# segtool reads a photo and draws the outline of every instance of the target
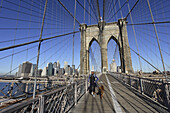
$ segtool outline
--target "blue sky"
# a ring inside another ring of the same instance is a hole
[[[0,5],[1,6],[0,11],[0,48],[6,47],[27,42],[29,41],[38,40],[40,36],[40,31],[42,20],[45,2],[45,0],[17,0],[13,1],[9,0],[1,0]],[[43,38],[60,35],[71,32],[73,32],[73,24],[74,20],[59,3],[55,0],[49,0],[48,2],[43,33],[42,39]],[[72,65],[72,53],[73,35],[66,35],[68,36],[58,37],[58,38],[42,42],[41,49],[41,53],[40,57],[39,68],[42,68],[47,65],[48,62],[56,62],[58,59],[63,67],[64,61],[68,61],[68,64]],[[152,24],[147,25],[135,25],[135,30],[139,49],[139,53],[156,67],[162,71],[162,65],[157,42],[155,35],[154,29]],[[36,64],[36,59],[38,43],[28,45],[3,51],[0,52],[0,74],[8,73],[11,69],[10,70],[11,65],[14,74],[18,69],[16,68],[25,61],[29,61]],[[170,45],[169,30],[170,24],[169,23],[165,24],[156,24],[159,39],[160,43],[165,64],[166,70],[170,70]],[[127,3],[119,10],[122,5],[127,1],[125,0],[120,0],[120,7],[118,0],[109,0],[106,2],[105,17],[106,22],[118,21],[117,19],[121,18],[121,11],[124,18],[127,15],[128,11]],[[154,18],[156,22],[169,21],[170,19],[170,0],[149,0],[150,2]],[[133,23],[141,23],[152,22],[150,14],[146,0],[140,0],[139,2],[132,12]],[[86,0],[85,8],[93,16],[90,16],[86,11],[85,16],[85,22],[87,25],[92,24],[98,24],[94,16],[97,15],[96,2],[90,0],[91,8],[89,5],[87,0]],[[80,33],[75,33],[75,54],[74,62],[77,68],[80,63]],[[127,27],[130,47],[136,51],[137,51],[135,41],[134,35],[131,23],[130,16],[127,19],[128,23]],[[116,45],[112,39],[108,45],[108,64],[110,64],[112,60]],[[99,66],[101,66],[100,56],[100,47],[94,42],[91,47],[94,52],[94,56]],[[76,12],[76,18],[80,23],[84,23],[84,11],[82,7],[77,3]],[[67,8],[74,15],[74,0],[60,0]],[[138,57],[135,53],[131,51],[132,59],[132,63],[134,70],[140,70],[139,64]],[[153,71],[154,69],[149,65],[141,59],[143,71]],[[100,12],[101,16],[103,16],[103,0],[99,0]],[[116,56],[116,61],[117,65],[120,65],[119,53],[117,51]],[[130,9],[135,4],[135,0],[129,0]],[[76,21],[75,31],[79,31],[79,25]],[[83,5],[84,5],[84,0],[77,0]],[[117,3],[113,9],[114,3]],[[15,54],[12,59],[13,52]],[[116,13],[117,12],[115,16],[111,17]]]

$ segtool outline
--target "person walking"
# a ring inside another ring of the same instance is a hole
[[[97,85],[98,78],[94,73],[94,71],[91,71],[91,75],[90,73],[88,81],[90,81],[89,93],[93,95],[94,98],[95,96],[95,88]]]

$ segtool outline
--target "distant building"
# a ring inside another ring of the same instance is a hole
[[[57,68],[57,62],[54,62],[53,67],[53,68]]]
[[[110,65],[110,72],[117,72],[117,66],[114,59],[113,59],[111,64]]]
[[[35,76],[35,75],[36,71],[35,73],[36,64],[32,64],[31,69],[29,76]]]
[[[30,73],[32,65],[32,63],[28,62],[24,62],[22,65],[21,76],[28,76]]]
[[[22,64],[20,64],[19,67],[17,74],[18,77],[21,76],[22,68]]]
[[[74,74],[78,76],[79,72],[78,69],[75,69],[75,73]]]
[[[72,67],[69,66],[68,69],[68,75],[72,75],[73,74],[73,70]]]
[[[39,69],[38,72],[38,76],[41,76],[43,70],[41,69]]]
[[[60,68],[54,68],[54,75],[58,75],[59,73]]]
[[[57,75],[58,73],[57,68],[54,68],[54,75]]]
[[[75,65],[72,65],[72,74],[73,74],[77,73],[75,71]]]
[[[64,75],[68,75],[69,67],[67,67],[66,66]]]
[[[41,76],[47,76],[48,71],[48,67],[44,67],[43,72],[42,70]]]
[[[65,75],[72,75],[73,71],[71,67],[70,66],[69,64],[65,69]]]
[[[60,64],[58,60],[57,63],[57,68],[60,68]]]
[[[65,70],[67,66],[68,68],[68,62],[65,61],[64,64],[64,68]]]
[[[95,71],[94,66],[93,64],[92,67],[91,71]]]
[[[64,68],[60,68],[59,71],[58,75],[59,74],[60,75],[64,75],[65,71]]]
[[[53,64],[51,62],[49,63],[48,64],[48,75],[54,75],[54,74],[53,71],[54,73]]]

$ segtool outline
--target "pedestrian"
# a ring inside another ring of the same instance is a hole
[[[89,74],[88,82],[90,79],[90,82],[89,93],[93,95],[94,98],[95,96],[95,87],[97,87],[97,84],[98,78],[95,74],[93,70],[92,69],[90,76]]]

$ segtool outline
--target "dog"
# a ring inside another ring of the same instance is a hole
[[[99,88],[99,90],[97,94],[98,95],[99,95],[101,99],[103,98],[104,90],[104,86],[102,84]]]

